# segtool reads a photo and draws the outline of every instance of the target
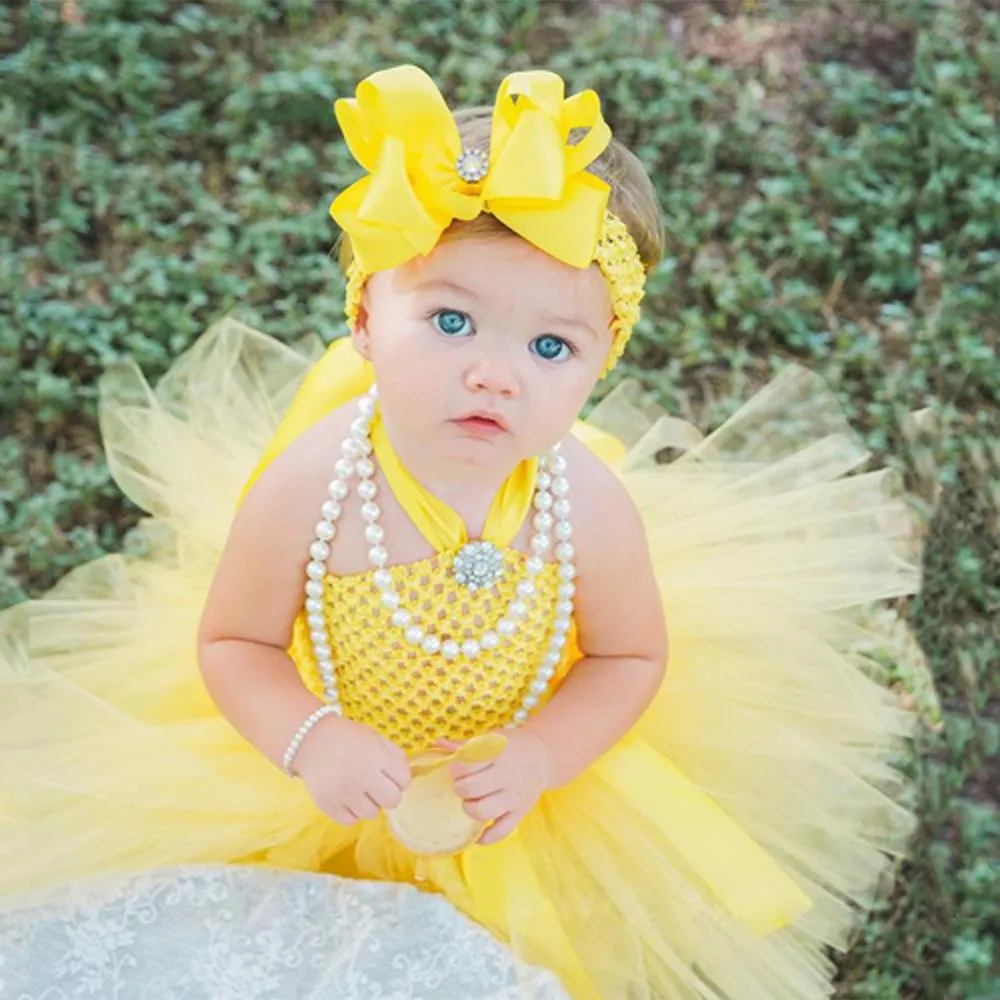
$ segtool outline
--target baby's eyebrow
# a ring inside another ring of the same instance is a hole
[[[444,279],[428,279],[428,280],[416,283],[413,287],[413,291],[446,291],[463,295],[470,298],[477,299],[478,297],[474,291],[460,284],[450,280]]]
[[[598,339],[598,335],[591,325],[580,318],[574,317],[566,317],[554,313],[546,312],[543,317],[545,322],[568,327],[578,328],[587,332],[596,339]]]

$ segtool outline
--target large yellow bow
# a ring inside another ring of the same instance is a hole
[[[554,73],[540,71],[513,73],[501,83],[493,113],[488,171],[483,179],[470,183],[459,176],[458,161],[463,152],[459,132],[450,110],[431,78],[416,66],[406,65],[372,74],[358,85],[355,98],[336,101],[335,112],[352,155],[369,174],[337,196],[329,212],[349,237],[358,266],[366,275],[398,266],[433,249],[445,229],[455,220],[471,220],[485,210],[537,247],[569,265],[585,269],[594,259],[609,195],[608,185],[585,170],[607,146],[612,135],[601,114],[599,98],[593,90],[565,99],[564,81]],[[579,144],[568,144],[572,129],[587,129]]]

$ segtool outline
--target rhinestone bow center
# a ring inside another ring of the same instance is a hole
[[[464,150],[457,159],[456,168],[459,177],[467,183],[474,184],[484,180],[489,170],[489,162],[488,157],[484,150],[477,147]]]
[[[463,546],[455,556],[453,570],[456,580],[471,591],[494,586],[503,574],[504,568],[503,554],[493,543],[486,541],[473,541]]]

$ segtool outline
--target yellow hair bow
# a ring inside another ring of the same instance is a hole
[[[541,250],[572,266],[584,268],[592,264],[604,226],[609,189],[606,183],[585,170],[607,146],[611,138],[596,92],[586,91],[565,99],[564,81],[555,74],[542,71],[512,73],[501,83],[494,108],[489,159],[483,151],[463,150],[457,124],[436,86],[421,69],[407,65],[375,73],[357,85],[356,98],[336,101],[335,112],[353,156],[369,174],[337,196],[329,212],[349,237],[358,267],[367,275],[398,266],[419,255],[428,255],[453,220],[471,220],[485,210]],[[581,142],[570,146],[568,137],[573,129],[587,129]]]

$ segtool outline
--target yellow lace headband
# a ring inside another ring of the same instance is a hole
[[[501,83],[493,113],[489,156],[481,149],[463,149],[457,123],[433,81],[417,67],[406,65],[373,74],[358,85],[355,98],[336,101],[335,112],[352,155],[368,173],[334,199],[329,212],[348,237],[354,256],[348,271],[346,313],[352,325],[358,315],[362,290],[367,277],[431,252],[447,228],[456,220],[470,221],[486,211],[518,235],[562,262],[583,269],[596,262],[608,284],[614,313],[612,346],[605,371],[616,364],[638,318],[646,273],[636,245],[624,223],[607,209],[609,185],[585,169],[606,149],[612,135],[602,116],[596,92],[586,91],[566,99],[563,81],[555,74],[541,71],[511,74]],[[569,145],[570,131],[587,129],[580,143]]]

